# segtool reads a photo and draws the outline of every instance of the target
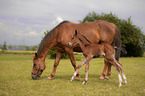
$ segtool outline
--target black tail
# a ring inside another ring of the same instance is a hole
[[[115,31],[115,35],[112,45],[118,47],[114,50],[116,51],[115,56],[115,58],[118,62],[120,57],[121,51],[121,50],[117,48],[121,48],[121,35],[118,28],[116,26]]]

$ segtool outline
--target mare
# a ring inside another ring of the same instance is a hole
[[[111,64],[114,65],[115,68],[118,74],[119,80],[119,87],[123,86],[122,85],[122,79],[120,74],[120,70],[121,70],[123,78],[126,84],[127,84],[127,80],[122,67],[122,64],[118,62],[115,58],[115,51],[114,47],[108,44],[90,44],[87,38],[84,38],[86,37],[80,34],[76,32],[78,31],[75,31],[75,35],[73,35],[72,39],[68,44],[70,47],[76,44],[79,44],[83,52],[83,54],[86,58],[83,62],[79,64],[74,74],[71,79],[71,82],[77,74],[77,73],[82,66],[86,63],[85,72],[85,78],[82,84],[85,84],[87,82],[88,78],[88,72],[90,63],[92,58],[97,58],[101,56],[104,56],[107,61]]]
[[[78,30],[80,33],[88,38],[91,43],[96,44],[101,43],[105,43],[119,47],[121,46],[121,39],[120,33],[118,29],[115,24],[101,20],[98,20],[94,22],[84,23],[78,24],[67,21],[64,21],[62,22],[48,33],[45,36],[42,40],[39,46],[37,53],[36,52],[33,60],[33,64],[32,75],[31,74],[32,79],[39,79],[39,78],[46,66],[45,63],[45,59],[47,55],[47,54],[52,47],[55,47],[56,51],[57,51],[53,69],[51,75],[47,78],[50,79],[54,78],[57,67],[59,64],[59,62],[64,52],[66,52],[69,57],[73,67],[74,67],[74,70],[76,70],[76,63],[73,52],[82,52],[81,48],[80,48],[79,44],[76,45],[70,48],[68,45],[68,43],[71,39],[73,34],[74,34],[75,30]],[[106,77],[109,78],[109,76],[111,73],[111,66],[108,61],[105,61],[105,65],[101,78],[104,79],[105,77],[107,68],[108,68],[108,72]],[[120,50],[116,50],[116,54],[115,57],[118,61],[119,60],[120,54]],[[75,78],[79,80],[79,72]]]

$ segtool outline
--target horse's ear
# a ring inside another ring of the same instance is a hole
[[[75,35],[79,34],[78,33],[76,29],[75,31]]]
[[[37,53],[35,53],[35,57],[38,57]]]

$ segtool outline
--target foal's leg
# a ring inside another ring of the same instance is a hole
[[[123,86],[122,85],[122,78],[120,74],[120,70],[121,68],[116,64],[114,60],[109,62],[112,63],[114,66],[118,74],[119,82],[119,87]]]
[[[125,84],[127,84],[127,79],[124,73],[123,68],[121,64],[122,63],[120,63],[116,60],[114,60],[116,64],[120,67],[122,74]]]
[[[86,59],[81,63],[80,63],[76,69],[76,70],[73,75],[70,81],[72,81],[77,74],[80,68],[86,63]]]
[[[53,78],[54,78],[55,73],[60,60],[63,54],[64,53],[58,52],[57,51],[56,58],[54,64],[53,70],[51,74],[48,78],[49,80]]]
[[[109,63],[107,59],[105,57],[104,62],[105,63],[104,68],[102,74],[100,78],[100,80],[103,80],[106,74],[107,67],[109,66]],[[108,76],[108,78],[109,78],[109,77]]]
[[[72,65],[73,66],[75,71],[76,71],[76,67],[77,69],[76,64],[75,58],[73,53],[73,49],[65,48],[65,50],[67,53],[71,61]],[[75,79],[78,80],[79,80],[79,73],[78,71]]]
[[[85,74],[85,78],[82,84],[85,84],[87,82],[88,78],[88,72],[91,59],[90,57],[87,57],[86,63]]]
[[[106,74],[105,79],[109,79],[109,77],[111,74],[111,66],[113,65],[108,62],[108,66],[107,75]]]

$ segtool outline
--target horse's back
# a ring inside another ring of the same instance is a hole
[[[86,23],[82,23],[78,24],[70,22],[66,22],[60,25],[58,29],[59,33],[57,42],[60,44],[66,45],[71,40],[72,36],[73,35],[75,34],[75,30],[76,30],[81,34],[85,36],[86,36],[87,39],[92,43],[96,44],[100,42],[102,43],[106,43],[111,44],[114,38],[115,34],[115,25],[112,23],[110,23],[106,21],[101,20],[97,20],[97,21]]]

